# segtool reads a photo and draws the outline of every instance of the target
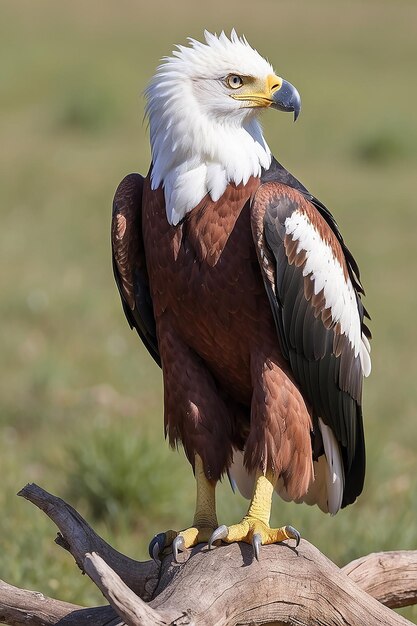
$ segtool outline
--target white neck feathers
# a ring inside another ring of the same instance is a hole
[[[271,153],[263,137],[261,127],[257,119],[252,115],[243,126],[221,123],[213,119],[206,118],[197,110],[187,107],[187,111],[175,107],[175,97],[171,97],[171,105],[161,110],[157,101],[151,99],[148,109],[149,113],[153,168],[151,182],[153,190],[163,185],[165,196],[167,219],[174,226],[208,194],[214,202],[221,197],[229,183],[246,184],[251,176],[259,177],[262,168],[269,168],[271,161]]]
[[[210,45],[194,42],[191,48],[181,47],[159,67],[146,92],[153,165],[151,183],[153,190],[163,185],[165,196],[167,219],[174,226],[208,194],[214,202],[220,198],[229,183],[245,184],[251,176],[259,177],[263,168],[269,168],[271,161],[271,153],[264,139],[257,112],[249,108],[236,108],[236,101],[225,95],[219,76],[228,70],[219,65],[224,55],[238,52],[240,60],[247,57],[249,62],[260,64],[263,72],[268,73],[272,68],[251,49],[245,40],[238,40],[236,33],[232,43],[223,35],[219,38],[205,33]],[[253,71],[252,64],[247,69]]]

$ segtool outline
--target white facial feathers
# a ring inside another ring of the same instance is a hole
[[[153,190],[163,184],[165,196],[168,222],[175,225],[208,193],[214,201],[220,198],[229,182],[245,184],[251,176],[260,176],[262,168],[268,168],[271,161],[271,153],[263,137],[257,111],[230,97],[231,91],[225,80],[228,75],[235,74],[263,79],[274,72],[272,66],[253,49],[246,40],[232,31],[230,39],[223,33],[218,36],[205,31],[205,44],[190,38],[190,47],[178,46],[171,56],[164,59],[146,90],[147,104],[146,112],[149,118],[153,168],[151,181]]]
[[[263,58],[247,41],[245,37],[239,37],[233,28],[229,39],[223,31],[219,36],[205,31],[204,34],[206,43],[202,43],[192,38],[189,38],[190,47],[177,46],[177,50],[173,52],[173,56],[180,60],[182,72],[192,77],[196,77],[197,71],[200,78],[221,78],[233,73],[250,76],[266,76],[274,72],[270,63]],[[176,61],[168,58],[167,61]]]

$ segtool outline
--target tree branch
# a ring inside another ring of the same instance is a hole
[[[410,624],[407,620],[382,605],[362,590],[313,546],[303,539],[297,551],[284,544],[262,547],[260,562],[254,561],[252,548],[246,544],[233,544],[210,551],[201,547],[193,550],[191,558],[181,567],[175,566],[168,558],[163,561],[161,580],[156,591],[156,598],[149,604],[159,612],[187,608],[192,626],[233,626],[242,624],[280,622],[287,624],[312,625],[349,625],[366,624],[370,626]]]
[[[11,624],[15,626],[51,626],[59,624],[59,626],[122,626],[122,622],[118,616],[115,620],[115,611],[109,606],[86,608],[44,596],[42,593],[20,589],[0,580],[0,623]]]
[[[344,573],[364,590],[383,604],[391,608],[398,608],[412,605],[417,603],[417,551],[395,551],[374,553],[353,561],[341,569]]]
[[[373,554],[351,563],[341,570],[304,539],[296,550],[285,544],[262,547],[260,563],[253,559],[252,548],[246,544],[233,544],[208,551],[206,546],[200,546],[185,554],[181,565],[172,562],[172,555],[165,556],[159,567],[151,561],[141,563],[121,554],[104,541],[71,506],[35,485],[28,485],[19,493],[44,511],[60,528],[58,543],[71,552],[80,568],[89,575],[112,605],[88,609],[56,600],[0,582],[0,621],[13,626],[65,626],[236,626],[260,624],[279,626],[286,624],[347,626],[355,624],[403,626],[411,623],[384,606],[403,606],[417,602],[417,551]]]
[[[145,600],[149,600],[152,596],[158,580],[158,567],[154,561],[139,562],[128,557],[116,550],[106,542],[96,533],[76,510],[60,498],[56,497],[35,484],[27,484],[17,495],[23,497],[34,504],[40,509],[56,524],[60,531],[56,539],[56,543],[70,552],[74,558],[79,568],[83,571],[83,565],[86,554],[96,552],[106,561],[132,591]]]
[[[84,563],[84,568],[86,572],[99,588],[109,601],[111,605],[124,620],[127,626],[146,626],[150,625],[159,626],[166,626],[168,622],[162,619],[156,610],[153,609],[136,595],[106,563],[97,553],[93,553],[86,556]]]

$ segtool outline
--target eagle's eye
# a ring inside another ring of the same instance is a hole
[[[232,89],[236,89],[240,88],[243,84],[243,79],[238,75],[230,74],[232,75],[227,76],[226,80],[226,84]]]

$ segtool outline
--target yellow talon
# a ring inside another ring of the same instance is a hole
[[[277,529],[270,528],[267,524],[255,518],[249,516],[245,516],[242,521],[238,524],[233,525],[228,528],[228,534],[224,541],[228,543],[243,541],[248,543],[252,543],[255,534],[259,535],[262,545],[277,543],[290,538],[287,532],[286,527],[282,527]]]
[[[208,542],[209,539],[213,531],[213,527],[212,526],[208,527],[191,527],[182,531],[177,534],[177,537],[183,537],[184,548],[189,548],[193,547],[199,543]]]
[[[273,530],[269,525],[273,489],[277,478],[273,473],[261,474],[257,478],[253,495],[247,514],[240,523],[229,527],[223,526],[218,527],[215,505],[215,482],[206,478],[201,457],[195,456],[195,475],[197,488],[196,508],[192,527],[178,532],[172,530],[156,535],[150,544],[149,549],[150,556],[156,560],[165,549],[171,546],[176,562],[179,552],[203,542],[208,542],[210,549],[217,540],[222,540],[228,543],[243,541],[253,545],[255,556],[258,560],[260,546],[283,541],[291,538],[295,539],[298,546],[300,538],[299,532],[290,526],[286,526]]]
[[[300,539],[300,535],[297,530],[290,526],[286,526],[276,529],[270,528],[269,523],[272,499],[272,495],[275,483],[275,477],[271,474],[264,475],[260,474],[257,478],[253,495],[247,514],[240,523],[230,526],[221,526],[214,532],[209,541],[209,549],[214,542],[220,539],[227,543],[237,542],[241,541],[252,544],[254,549],[255,557],[259,559],[259,550],[261,545],[276,543],[292,538],[296,540],[296,546],[298,546]]]
[[[215,482],[207,479],[205,475],[202,460],[197,454],[195,460],[195,475],[197,487],[196,509],[192,526],[179,532],[173,530],[169,530],[164,533],[160,533],[154,537],[149,546],[149,550],[150,556],[156,560],[163,551],[172,545],[172,549],[176,562],[178,559],[178,552],[193,547],[202,542],[208,542],[213,532],[218,526],[215,505]]]

